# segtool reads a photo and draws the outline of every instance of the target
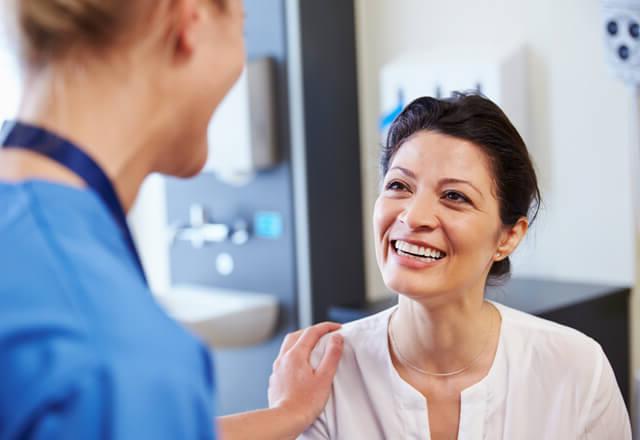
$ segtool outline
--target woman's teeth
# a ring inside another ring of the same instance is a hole
[[[396,240],[393,244],[398,254],[409,257],[412,257],[420,260],[435,261],[439,260],[445,256],[445,254],[438,250],[426,247],[419,246],[400,240]]]

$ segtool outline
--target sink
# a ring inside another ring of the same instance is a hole
[[[160,305],[164,307],[168,314],[192,331],[211,347],[218,348],[240,348],[259,344],[269,339],[275,330],[278,316],[278,302],[275,296],[269,294],[217,288],[197,285],[176,285],[170,289],[168,293],[157,293],[156,297]]]

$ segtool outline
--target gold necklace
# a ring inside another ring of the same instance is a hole
[[[473,366],[485,351],[491,337],[493,326],[493,319],[492,319],[486,339],[480,351],[472,360],[468,365],[458,370],[450,372],[439,373],[437,372],[431,372],[423,369],[413,364],[400,352],[392,331],[392,320],[397,310],[397,307],[392,313],[389,322],[389,326],[388,330],[392,348],[395,353],[404,365],[417,372],[426,375],[440,377],[445,377],[454,376],[463,373]]]

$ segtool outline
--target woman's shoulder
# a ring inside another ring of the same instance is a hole
[[[341,365],[347,364],[358,356],[367,355],[375,356],[381,355],[380,351],[385,349],[387,342],[386,336],[388,321],[391,314],[396,307],[395,306],[372,315],[345,324],[337,332],[343,336],[344,340],[344,345],[343,354],[341,358]],[[322,356],[326,348],[330,335],[325,335],[317,345],[312,355],[312,363],[318,363]]]
[[[496,302],[493,303],[499,311],[503,322],[503,327],[508,327],[510,331],[522,332],[530,335],[532,334],[541,336],[546,335],[552,335],[559,338],[571,340],[572,342],[579,341],[587,342],[588,341],[594,341],[589,337],[577,330],[567,326],[512,308]]]
[[[543,365],[554,366],[578,367],[582,365],[593,365],[602,361],[604,354],[599,343],[592,338],[577,330],[494,302],[500,312],[502,319],[502,337],[508,355],[535,359]]]
[[[600,344],[590,337],[576,330],[496,303],[503,320],[501,340],[503,356],[501,361],[504,384],[519,387],[526,383],[528,402],[545,402],[546,407],[569,407],[577,425],[576,432],[590,432],[593,438],[630,438],[627,415],[622,397],[613,370]],[[616,432],[615,437],[608,436],[607,432]],[[535,407],[528,404],[526,412]]]
[[[345,341],[345,348],[356,350],[360,348],[369,347],[380,345],[381,340],[386,347],[387,341],[387,336],[388,323],[391,315],[398,306],[394,306],[372,315],[344,324],[340,331]]]

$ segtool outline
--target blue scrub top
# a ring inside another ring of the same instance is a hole
[[[206,347],[165,314],[157,304],[137,271],[137,267],[120,231],[109,212],[94,192],[41,181],[30,181],[17,184],[0,183],[0,439],[210,439],[214,438],[213,379],[212,361]]]

